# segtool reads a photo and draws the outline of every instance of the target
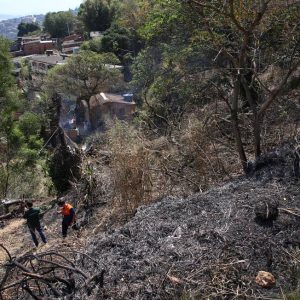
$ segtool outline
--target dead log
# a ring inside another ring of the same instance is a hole
[[[8,207],[12,205],[15,205],[25,203],[25,201],[31,200],[33,199],[4,199],[0,201],[2,202],[1,203],[0,205],[2,205]]]
[[[3,220],[11,218],[13,215],[12,213],[8,213],[4,215],[2,215],[0,216],[0,220]]]
[[[20,210],[24,207],[25,201],[25,199],[2,199],[0,202],[0,214],[4,214],[0,217],[3,217],[3,219],[5,219],[10,216],[5,216],[9,213],[13,213],[9,211],[10,206],[17,206],[17,208],[13,210],[17,211],[15,212],[21,212],[18,210]],[[1,218],[0,219],[1,221]]]

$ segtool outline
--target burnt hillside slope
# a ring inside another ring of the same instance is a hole
[[[282,289],[286,292],[296,289],[297,283],[297,261],[300,254],[297,248],[300,242],[300,217],[290,213],[300,211],[299,182],[295,179],[293,169],[294,155],[288,147],[284,147],[280,151],[272,153],[262,159],[256,165],[252,177],[236,179],[224,185],[185,199],[175,198],[167,198],[160,202],[140,208],[130,222],[116,230],[96,236],[90,250],[92,254],[106,270],[103,289],[93,289],[90,299],[157,299],[189,299],[194,296],[198,299],[263,299],[267,297],[280,300]],[[269,209],[268,203],[279,203],[279,215],[276,221],[263,222],[255,219],[255,207]],[[272,272],[276,279],[276,285],[268,289],[263,289],[255,283],[255,277],[260,270]]]

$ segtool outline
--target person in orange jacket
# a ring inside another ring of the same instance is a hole
[[[60,199],[62,200],[58,200],[57,204],[61,209],[59,212],[61,213],[63,217],[62,222],[62,235],[64,239],[67,236],[68,228],[74,224],[75,224],[76,215],[75,210],[71,204],[67,203],[64,200]]]

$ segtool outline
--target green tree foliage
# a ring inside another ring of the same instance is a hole
[[[44,30],[49,33],[51,37],[58,38],[62,38],[67,36],[73,31],[74,27],[75,18],[71,11],[62,11],[61,12],[47,13],[44,20],[43,27],[44,25]]]
[[[121,27],[117,24],[113,24],[109,29],[105,31],[103,36],[101,40],[101,45],[100,52],[109,52],[114,53],[123,63],[129,55],[131,57],[135,57],[142,47],[142,43],[135,31],[129,31],[126,27]]]
[[[147,116],[152,120],[148,123],[165,131],[169,132],[179,123],[184,112],[195,103],[199,101],[199,96],[204,86],[199,80],[199,76],[195,75],[196,71],[203,62],[197,57],[192,63],[192,57],[197,55],[189,45],[189,40],[195,26],[192,21],[194,17],[192,12],[185,10],[179,3],[158,1],[151,6],[151,13],[149,13],[143,25],[138,29],[139,33],[146,42],[146,48],[140,52],[133,65],[133,78],[132,85],[135,92],[143,105]]]
[[[80,99],[85,99],[88,101],[91,96],[98,93],[107,91],[117,84],[120,79],[121,74],[119,70],[113,66],[119,64],[119,61],[116,56],[110,53],[98,54],[91,51],[81,51],[80,53],[70,57],[65,64],[56,67],[51,69],[47,77],[46,88],[50,91],[75,96]]]
[[[85,0],[80,6],[78,14],[79,19],[82,21],[88,31],[104,31],[109,28],[114,18],[116,11],[116,7],[113,1],[99,0]]]
[[[45,88],[47,94],[55,93],[72,96],[76,98],[78,103],[83,99],[87,102],[89,114],[91,112],[90,107],[90,97],[101,92],[118,91],[124,84],[122,78],[122,74],[116,66],[119,62],[118,58],[114,54],[108,53],[98,54],[91,51],[81,51],[80,53],[70,57],[64,65],[58,66],[52,69],[49,73],[46,80]]]
[[[99,36],[98,38],[92,39],[88,41],[85,41],[81,46],[81,50],[87,51],[85,50],[92,51],[98,53],[102,52],[101,51],[101,39]]]
[[[1,98],[4,97],[8,89],[12,87],[13,81],[13,79],[11,75],[12,65],[10,58],[9,49],[9,44],[8,40],[5,39],[0,36],[0,104],[1,102]]]
[[[37,31],[41,29],[38,24],[34,23],[23,23],[23,22],[19,24],[17,28],[18,30],[18,35],[19,37],[23,37],[23,36],[33,32]]]
[[[25,169],[35,164],[38,156],[38,151],[42,145],[42,141],[39,136],[41,121],[39,117],[29,112],[23,114],[24,110],[24,101],[22,101],[21,96],[15,91],[11,74],[12,67],[10,63],[10,58],[8,54],[8,44],[3,38],[0,42],[0,57],[1,61],[0,76],[1,87],[0,108],[0,145],[2,150],[0,152],[0,175],[1,179],[0,188],[0,197],[6,196],[9,193],[11,181],[16,174],[25,174]]]
[[[27,168],[32,168],[35,164],[38,158],[38,152],[42,145],[42,140],[39,135],[41,124],[41,119],[33,113],[27,112],[22,114],[24,107],[23,101],[20,98],[20,96],[12,92],[8,92],[1,107],[0,116],[0,130],[1,144],[5,151],[1,152],[0,159],[2,164],[0,172],[5,179],[0,186],[2,196],[6,196],[9,191],[10,186],[10,182],[17,173],[25,174]]]
[[[150,11],[151,11],[155,1],[147,0],[124,0],[119,2],[118,11],[116,21],[121,27],[126,27],[128,30],[137,32],[141,28],[145,25]]]

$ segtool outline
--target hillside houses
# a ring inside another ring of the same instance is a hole
[[[112,94],[108,94],[100,93],[92,96],[89,100],[89,106],[86,100],[79,100],[75,90],[73,95],[65,95],[61,94],[60,126],[64,129],[66,134],[74,141],[78,141],[80,137],[85,136],[95,130],[102,130],[106,128],[108,121],[117,118],[123,120],[130,120],[135,112],[136,105],[132,100],[132,95]],[[64,38],[62,45],[62,52],[56,50],[56,41],[47,39],[47,37],[28,37],[20,38],[18,41],[22,48],[22,53],[27,55],[14,57],[15,75],[18,79],[22,66],[22,59],[28,67],[28,79],[25,83],[21,78],[19,86],[26,92],[28,99],[34,99],[38,98],[43,86],[45,78],[49,70],[56,66],[65,64],[71,55],[76,55],[77,50],[83,41],[81,36],[74,34]],[[105,68],[110,69],[117,69],[123,72],[123,66],[119,65],[105,64]]]
[[[80,45],[83,43],[84,39],[83,37],[77,34],[72,34],[72,35],[65,37],[62,44],[62,53],[69,54],[75,53],[75,52],[79,50]]]
[[[42,54],[46,52],[44,51],[55,49],[56,45],[56,41],[50,40],[34,40],[36,41],[31,41],[23,44],[22,49],[24,55],[38,54]]]
[[[56,65],[63,64],[66,62],[66,56],[64,55],[57,54],[50,50],[49,50],[45,52],[47,53],[46,54],[38,55],[33,55],[27,58],[27,60],[31,68],[31,71],[32,75],[46,75],[48,70],[52,68]]]
[[[46,35],[42,35],[40,36],[34,36],[18,37],[18,39],[12,44],[11,49],[11,53],[13,57],[22,56],[26,56],[36,54],[43,54],[48,50],[53,50],[57,48],[57,40],[55,39],[51,39]]]
[[[132,96],[128,96],[128,94],[120,95],[116,94],[104,93],[100,93],[95,95],[90,98],[90,106],[91,110],[90,117],[90,122],[93,128],[97,128],[102,126],[109,120],[116,118],[123,120],[130,119],[134,113],[136,108],[136,103],[132,101]]]

